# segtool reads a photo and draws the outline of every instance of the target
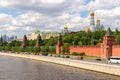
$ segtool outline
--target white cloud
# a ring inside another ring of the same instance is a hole
[[[10,24],[11,20],[12,20],[12,16],[5,14],[0,14],[0,25],[9,24]]]
[[[10,14],[3,12],[4,13],[0,13],[0,26],[1,30],[0,31],[3,32],[3,30],[11,32],[18,32],[18,33],[27,31],[31,31],[35,29],[35,28],[39,28],[42,31],[60,31],[64,26],[66,24],[68,25],[69,29],[74,30],[80,30],[84,29],[89,26],[89,17],[84,17],[80,16],[80,12],[84,11],[88,12],[92,7],[94,7],[95,13],[95,18],[99,17],[100,18],[103,25],[105,25],[105,27],[109,27],[109,25],[113,29],[117,28],[117,24],[119,24],[120,26],[120,19],[119,21],[120,15],[120,4],[119,0],[99,0],[91,1],[88,3],[85,2],[85,0],[46,0],[29,0],[29,3],[28,0],[0,0],[0,9],[14,10],[18,10],[20,12],[21,10],[25,10],[26,12],[27,13],[23,13],[15,17],[14,18],[14,14]],[[90,13],[86,13],[88,14]]]
[[[46,3],[53,4],[59,4],[64,2],[66,0],[41,0],[42,3]]]
[[[33,31],[34,29],[34,28],[30,26],[26,26],[24,29],[27,31]]]
[[[15,26],[14,26],[10,26],[5,29],[9,31],[13,31],[20,28]]]
[[[96,1],[92,1],[89,3],[87,5],[88,9],[90,7],[91,8],[92,7],[96,9],[111,9],[109,8],[120,6],[120,1],[118,0],[94,0]]]

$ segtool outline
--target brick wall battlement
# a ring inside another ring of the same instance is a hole
[[[119,47],[120,47],[120,45],[113,45],[112,47],[114,48]]]
[[[70,46],[70,50],[72,48],[100,48],[100,46]]]

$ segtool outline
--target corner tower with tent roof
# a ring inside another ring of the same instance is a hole
[[[112,56],[112,46],[115,45],[115,37],[114,37],[110,28],[110,26],[107,30],[106,34],[103,39],[103,43],[101,45],[101,49],[102,47],[101,51],[101,55],[102,57],[106,57],[106,51],[108,47],[108,57]]]

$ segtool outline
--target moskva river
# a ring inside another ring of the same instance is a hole
[[[102,73],[94,72],[86,70],[76,68],[60,65],[55,64],[51,63],[43,62],[34,60],[19,58],[4,56],[0,56],[0,80],[120,80],[120,77],[112,75]]]

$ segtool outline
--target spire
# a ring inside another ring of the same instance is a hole
[[[106,36],[112,36],[112,32],[110,28],[110,27],[107,29]]]

